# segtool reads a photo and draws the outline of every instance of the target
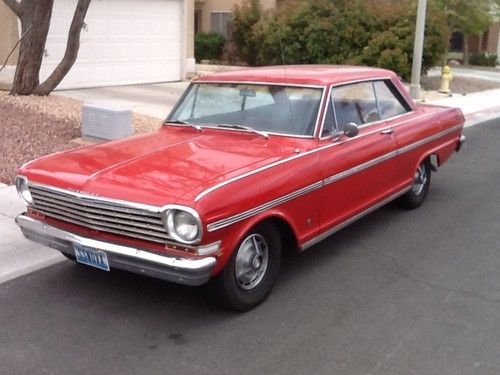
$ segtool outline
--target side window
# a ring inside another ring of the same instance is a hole
[[[336,128],[334,115],[333,110],[333,101],[329,100],[324,122],[323,129],[321,135],[321,137],[326,137],[335,133],[336,133]]]
[[[394,94],[397,92],[392,83],[384,81],[378,81],[373,83],[374,85],[377,99],[382,119],[386,119],[400,115],[408,112],[409,108]]]
[[[359,126],[368,123],[380,120],[373,86],[372,82],[362,82],[360,83],[337,87],[332,90],[332,98],[339,131],[342,131],[345,125],[352,122]]]

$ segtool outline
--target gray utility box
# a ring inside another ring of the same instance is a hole
[[[132,113],[131,109],[121,106],[108,103],[85,103],[82,107],[82,135],[90,137],[112,140],[126,137],[133,134]]]

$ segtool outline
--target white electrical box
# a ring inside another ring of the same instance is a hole
[[[112,140],[128,137],[133,134],[132,110],[128,108],[108,103],[85,103],[82,107],[82,135],[90,137]]]

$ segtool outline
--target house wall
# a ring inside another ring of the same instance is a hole
[[[3,1],[0,1],[0,68],[5,62],[7,57],[18,40],[19,37],[17,23],[17,18],[13,12],[7,6]],[[13,79],[15,71],[15,66],[18,56],[18,48],[16,48],[8,60],[6,66],[0,73],[0,89],[10,89]]]
[[[194,20],[195,0],[184,0],[185,4],[184,9],[185,9],[184,22],[184,39],[183,43],[185,48],[186,64],[183,68],[183,78],[189,78],[196,73],[196,65],[194,53]]]
[[[489,30],[481,35],[472,35],[468,37],[469,45],[469,52],[471,53],[484,52],[492,54],[497,54],[500,58],[500,22],[495,22],[490,26]],[[450,51],[452,51],[448,53],[448,59],[452,59],[463,60],[463,51],[457,51],[452,48],[452,45],[450,45]]]
[[[496,23],[491,26],[488,34],[488,38],[486,50],[489,53],[494,53],[500,56],[500,23]]]
[[[18,39],[17,17],[15,15],[2,0],[0,2],[0,63],[1,61],[0,67],[2,65]],[[17,60],[18,54],[17,48],[9,59],[8,64],[14,63]]]
[[[213,12],[233,12],[235,6],[240,6],[245,0],[201,0],[195,2],[195,10],[201,12],[199,28],[202,32],[210,32],[210,14]],[[260,0],[263,8],[265,10],[276,8],[277,4],[277,0]]]

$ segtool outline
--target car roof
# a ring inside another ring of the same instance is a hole
[[[377,68],[358,66],[334,65],[285,65],[283,66],[276,66],[245,69],[212,74],[200,77],[194,81],[250,82],[259,83],[301,84],[308,85],[317,85],[322,86],[375,78],[394,78],[396,74],[388,70]]]

